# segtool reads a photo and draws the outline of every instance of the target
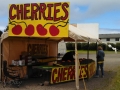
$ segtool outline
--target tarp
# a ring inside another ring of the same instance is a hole
[[[98,40],[99,36],[99,24],[97,23],[79,23],[81,24],[77,24],[76,27],[81,30],[88,33],[89,37],[93,38],[97,38]]]
[[[91,33],[85,32],[85,31],[74,26],[70,24],[69,27],[69,38],[71,38],[75,40],[83,41],[88,42],[96,42],[101,43],[100,39],[99,39],[95,37],[92,37],[94,36],[89,34]],[[5,38],[9,37],[8,34],[8,32],[4,32],[1,36],[1,43]],[[63,40],[65,38],[57,37],[59,38],[53,37],[48,38],[50,37],[48,37],[47,39],[52,40],[57,40],[55,41],[59,40]],[[44,38],[42,39],[46,39],[46,38]],[[92,32],[92,31],[91,30],[91,32]]]
[[[87,42],[89,41],[90,42],[97,42],[101,43],[100,39],[93,37],[93,35],[91,35],[91,34],[86,32],[83,30],[76,27],[72,25],[69,25],[69,37],[75,40],[83,40]],[[91,32],[92,32],[92,31],[91,30]]]

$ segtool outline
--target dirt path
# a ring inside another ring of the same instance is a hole
[[[120,66],[120,54],[117,54],[114,53],[110,54],[106,54],[105,56],[104,69],[108,71],[112,71],[110,70],[114,71],[112,70],[114,69],[119,66]],[[96,60],[96,58],[95,54],[90,54],[89,57],[90,58],[94,60]],[[81,58],[87,57],[87,55],[83,54],[78,56]]]
[[[119,65],[120,67],[120,55],[118,54],[114,54],[115,53],[111,54],[106,54],[104,67],[105,69],[105,77],[103,78],[92,78],[89,80],[85,80],[86,85],[87,89],[88,90],[104,90],[104,87],[110,84],[111,80],[116,73],[117,72],[116,69],[116,67],[117,69]],[[75,83],[74,81],[65,83],[57,84],[49,86],[42,86],[38,85],[39,82],[38,80],[38,83],[34,83],[34,81],[32,82],[24,82],[24,84],[19,88],[17,88],[9,86],[5,88],[2,87],[2,84],[0,84],[0,90],[76,90],[75,87]],[[81,79],[80,81],[80,90],[85,90],[84,87],[83,81]],[[90,57],[92,59],[96,60],[95,55],[96,54],[90,54],[89,58]],[[83,54],[79,56],[79,57],[83,58],[88,56]]]
[[[106,54],[105,58],[104,67],[105,73],[105,77],[103,78],[92,78],[88,81],[86,81],[87,90],[104,90],[104,87],[110,84],[112,78],[113,78],[117,71],[117,68],[120,67],[120,55],[118,54],[112,53],[114,54]],[[96,54],[90,54],[90,56],[89,57],[95,60],[96,60],[95,55]],[[84,89],[83,85],[79,85],[81,86],[81,89],[79,90],[84,90]],[[81,58],[87,56],[85,55],[80,55]],[[82,81],[79,82],[82,83]]]

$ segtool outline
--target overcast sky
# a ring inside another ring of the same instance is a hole
[[[45,2],[50,2],[48,1],[55,2],[60,2],[58,1],[62,2],[67,1],[65,2],[69,1],[70,3],[70,23],[99,23],[99,27],[100,29],[99,33],[120,33],[120,0],[0,0],[0,30],[4,30],[8,23],[8,12],[9,10],[8,5],[11,4],[18,3],[16,4],[23,3],[39,3],[44,1]]]

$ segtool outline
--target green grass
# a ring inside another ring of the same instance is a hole
[[[108,86],[103,89],[108,90],[120,90],[120,66],[117,70],[117,73],[116,74],[112,79]]]
[[[78,53],[81,54],[87,54],[87,50],[78,50]],[[116,51],[103,51],[107,54],[114,54],[115,52]],[[96,54],[96,51],[93,51],[89,50],[89,54]],[[72,50],[67,50],[67,52],[70,51]],[[120,54],[120,52],[116,52],[118,53]]]

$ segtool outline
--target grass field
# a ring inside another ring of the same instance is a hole
[[[112,79],[110,83],[107,87],[104,88],[104,90],[120,90],[120,67],[117,69],[117,73],[116,74]]]
[[[87,54],[88,51],[86,50],[78,50],[78,53],[81,54]],[[105,53],[110,54],[115,53],[115,51],[104,51]],[[89,54],[96,54],[96,51],[89,51]],[[119,52],[116,52],[120,54],[120,50]],[[69,51],[71,50],[67,50],[67,52]]]

